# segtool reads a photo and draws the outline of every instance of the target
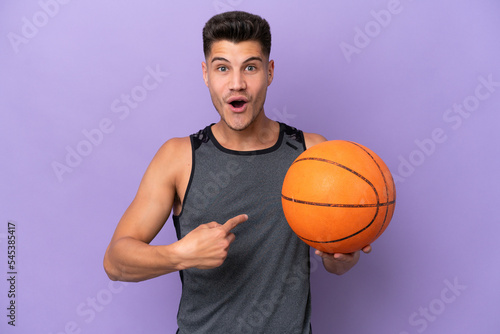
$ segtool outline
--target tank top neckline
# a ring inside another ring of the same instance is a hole
[[[251,155],[257,155],[270,153],[276,151],[280,147],[283,140],[285,130],[285,126],[282,122],[278,122],[279,126],[279,136],[275,144],[267,148],[258,150],[246,151],[239,151],[226,148],[219,143],[215,137],[213,133],[211,128],[215,123],[210,124],[207,128],[207,133],[211,141],[212,141],[216,148],[225,153],[236,155],[242,155],[246,156]]]

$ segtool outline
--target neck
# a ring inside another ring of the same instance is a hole
[[[238,151],[252,151],[265,149],[273,146],[277,142],[279,135],[279,125],[277,122],[270,119],[262,112],[263,117],[257,117],[248,127],[243,130],[237,131],[228,127],[226,123],[222,120],[212,126],[212,133],[220,144],[225,148]]]

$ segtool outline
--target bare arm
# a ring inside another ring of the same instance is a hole
[[[309,148],[313,146],[322,142],[327,141],[327,139],[323,136],[318,134],[312,133],[304,133],[304,138],[306,146],[306,148]]]
[[[182,166],[179,160],[174,160],[175,154],[183,154],[181,149],[190,152],[189,143],[183,138],[181,139],[171,139],[160,148],[147,169],[134,199],[119,222],[114,234],[104,256],[104,267],[107,274],[112,280],[139,281],[152,278],[178,270],[181,261],[176,254],[176,248],[175,244],[162,246],[150,246],[149,244],[157,234],[163,226],[169,215],[173,205],[176,192],[175,182],[177,174]]]
[[[189,175],[191,163],[191,150],[189,138],[178,138],[170,140],[162,146],[153,159],[142,180],[136,196],[118,224],[104,257],[104,268],[110,279],[126,281],[141,281],[191,267],[197,267],[203,269],[216,267],[222,264],[227,255],[230,243],[234,241],[234,235],[229,231],[236,225],[246,220],[246,216],[241,215],[231,219],[224,225],[213,222],[201,225],[180,240],[169,245],[152,246],[148,245],[162,228],[172,209],[179,187],[186,184],[181,181],[187,181],[184,176]]]

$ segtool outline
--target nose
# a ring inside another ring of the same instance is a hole
[[[233,72],[230,79],[229,88],[231,90],[238,91],[246,89],[246,84],[244,76],[241,72],[237,71],[233,71]]]

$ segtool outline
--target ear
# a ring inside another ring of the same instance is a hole
[[[272,83],[274,76],[274,60],[270,60],[268,66],[268,86]]]
[[[208,67],[206,63],[204,62],[202,62],[202,66],[203,76],[204,81],[207,87],[208,87]]]

